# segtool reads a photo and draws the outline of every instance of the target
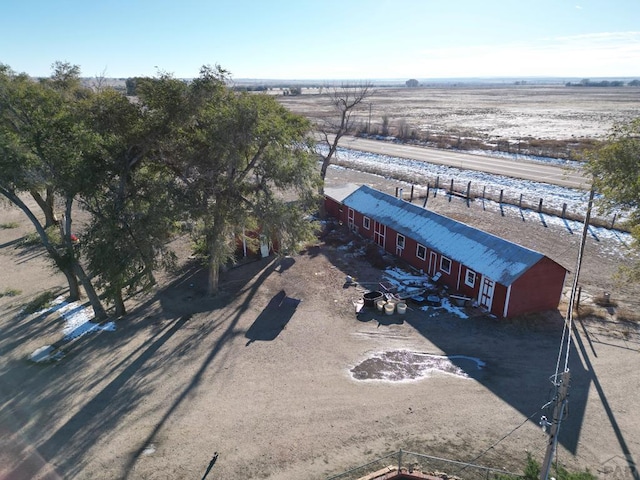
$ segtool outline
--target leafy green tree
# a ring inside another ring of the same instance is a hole
[[[81,282],[97,317],[105,317],[105,312],[88,276],[79,262],[72,235],[72,215],[74,201],[77,193],[90,178],[91,165],[85,162],[85,153],[91,151],[95,144],[93,134],[85,128],[78,114],[77,103],[71,99],[79,98],[79,88],[78,69],[65,66],[56,71],[51,80],[39,83],[33,82],[27,75],[17,75],[4,65],[0,70],[0,145],[2,156],[0,160],[0,193],[21,209],[33,224],[52,261],[64,274],[69,284],[70,298],[75,299],[79,297],[78,279]],[[30,192],[44,212],[46,223],[42,224],[34,211],[22,200],[21,193]],[[58,220],[53,212],[53,207],[55,196],[63,206],[64,216]]]
[[[155,123],[150,122],[143,105],[130,102],[116,91],[107,89],[86,102],[85,121],[100,136],[99,149],[95,151],[96,159],[89,159],[95,177],[93,185],[78,194],[86,210],[91,213],[91,219],[80,244],[93,274],[107,301],[115,305],[115,316],[121,316],[126,313],[123,294],[147,290],[155,283],[154,272],[159,268],[172,266],[174,257],[166,246],[173,233],[178,213],[174,206],[171,186],[174,178],[166,167],[151,161],[149,153],[155,148],[159,137]]]
[[[195,234],[203,249],[209,268],[208,293],[215,294],[218,289],[220,268],[233,259],[237,237],[247,230],[258,229],[266,239],[275,239],[281,251],[296,248],[300,242],[309,239],[313,232],[313,226],[305,217],[307,210],[318,207],[315,192],[318,187],[315,159],[306,138],[311,126],[304,118],[290,113],[271,96],[235,92],[225,86],[225,71],[204,67],[199,78],[187,86],[169,78],[162,78],[144,87],[143,100],[148,101],[152,110],[162,108],[165,126],[173,123],[168,119],[179,118],[166,143],[161,146],[162,156],[182,182],[190,216],[197,226]],[[297,201],[291,203],[283,196],[285,192]]]
[[[593,177],[593,184],[597,191],[603,195],[601,206],[605,212],[621,208],[629,212],[628,224],[636,241],[640,241],[640,118],[628,122],[616,125],[612,130],[606,142],[598,149],[589,153],[586,166],[587,170]],[[636,279],[640,279],[640,266],[636,265],[631,272]]]

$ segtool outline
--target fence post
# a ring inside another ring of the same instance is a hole
[[[504,193],[503,189],[501,189],[499,199],[499,204],[502,204],[503,198],[503,191]]]
[[[400,473],[402,466],[402,449],[400,449],[398,455],[398,473]]]
[[[395,187],[395,195],[396,199],[398,197],[398,193],[399,187]]]
[[[426,208],[427,203],[430,193],[430,185],[428,182],[427,189],[427,190],[425,198],[423,204],[423,208]]]
[[[616,221],[617,213],[618,212],[614,213],[613,218],[611,224],[611,229],[615,228],[614,227],[615,221]]]
[[[487,185],[483,186],[482,198],[483,202],[485,200],[486,186]]]
[[[414,196],[414,186],[412,183],[411,187],[410,200],[410,204],[413,200]]]
[[[450,188],[449,192],[451,196],[453,194],[454,180],[452,177],[450,184]]]
[[[519,209],[522,210],[522,201],[523,195],[521,192],[519,200]]]
[[[538,208],[538,213],[541,213],[542,211],[543,200],[544,199],[540,198]]]
[[[469,181],[467,187],[466,197],[467,201],[467,205],[469,208],[470,204],[470,195],[471,185],[471,181]]]
[[[566,203],[563,203],[562,213],[561,217],[564,219],[565,218],[567,205]]]
[[[439,188],[439,176],[437,176],[436,179],[435,187],[434,192],[434,198],[436,197],[438,188]]]

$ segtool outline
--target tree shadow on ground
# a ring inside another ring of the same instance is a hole
[[[301,300],[287,297],[285,290],[280,290],[270,301],[244,335],[248,339],[246,346],[256,341],[273,341],[286,326],[293,316]]]
[[[0,428],[7,436],[19,439],[28,446],[13,457],[13,463],[4,467],[9,478],[33,478],[54,468],[65,477],[72,477],[80,472],[88,460],[87,454],[99,440],[117,430],[130,413],[145,409],[145,399],[154,393],[153,381],[159,379],[170,366],[179,366],[191,348],[209,337],[212,345],[206,358],[193,377],[183,382],[184,388],[167,408],[161,419],[137,451],[131,453],[121,478],[126,478],[144,448],[198,385],[201,377],[226,343],[238,335],[236,328],[237,322],[262,283],[273,273],[275,267],[270,259],[224,275],[234,279],[218,299],[202,295],[202,280],[207,275],[199,266],[187,265],[178,278],[143,302],[123,320],[118,320],[118,332],[86,335],[76,342],[61,362],[47,365],[35,365],[22,361],[13,361],[0,371]],[[37,335],[37,322],[33,321],[14,329],[12,335]],[[135,338],[143,339],[138,346],[121,357],[117,353]],[[207,311],[213,318],[198,322],[193,319],[195,314]],[[91,369],[92,375],[84,367],[95,362],[106,363],[104,369]],[[235,300],[238,306],[222,315],[215,313]],[[41,422],[33,422],[33,414],[42,415],[46,413]],[[77,401],[81,391],[83,402],[79,407]]]

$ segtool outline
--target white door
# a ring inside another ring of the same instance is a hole
[[[349,230],[353,230],[354,224],[354,210],[351,208],[349,208],[348,211],[348,226]]]
[[[437,255],[435,252],[431,251],[429,257],[428,271],[427,273],[431,276],[435,275],[435,274],[437,270]]]
[[[405,245],[405,238],[403,235],[397,234],[396,245],[396,256],[400,257],[402,256]]]
[[[378,222],[374,220],[374,239],[375,243],[382,247],[384,249],[385,245],[386,227],[385,225]]]
[[[480,305],[490,311],[491,309],[495,286],[495,282],[483,275],[479,292],[479,298],[478,300]]]

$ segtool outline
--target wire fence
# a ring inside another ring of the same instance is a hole
[[[457,478],[463,480],[499,480],[522,479],[523,475],[498,469],[440,458],[402,450],[389,454],[329,478],[326,480],[358,480],[366,478],[372,480],[379,477],[388,478],[394,478],[394,475],[411,474],[419,473],[444,478]]]
[[[427,187],[417,187],[412,185],[409,191],[405,191],[398,188],[395,195],[411,202],[422,203],[423,207],[427,207],[429,198],[434,198],[438,195],[446,195],[451,200],[454,196],[466,201],[469,207],[473,201],[491,201],[499,204],[517,207],[521,210],[529,210],[554,216],[564,219],[583,222],[585,211],[574,210],[568,203],[559,204],[547,200],[543,197],[531,198],[502,188],[490,187],[469,181],[465,182],[455,181],[455,179],[444,180],[437,176],[433,182],[429,182]],[[591,215],[590,224],[594,226],[625,231],[629,231],[623,224],[619,215],[615,213],[609,216],[603,216]]]

